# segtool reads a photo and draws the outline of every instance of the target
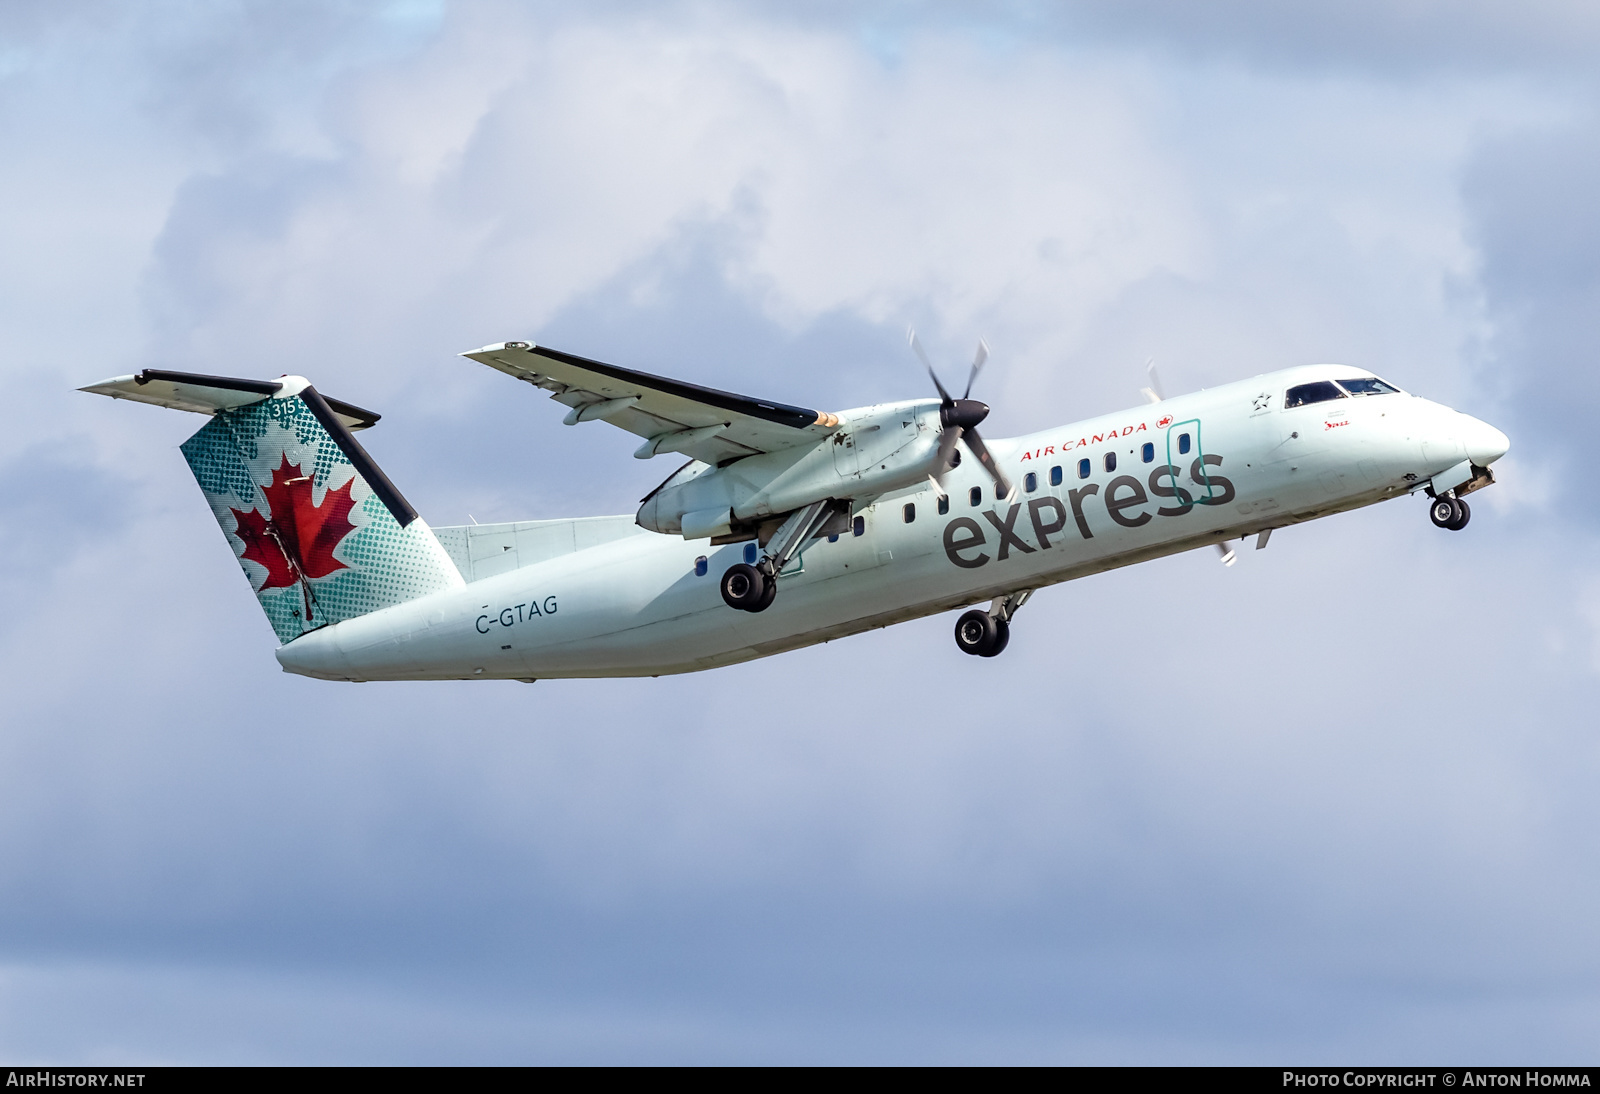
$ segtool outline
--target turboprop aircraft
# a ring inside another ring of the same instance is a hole
[[[987,441],[978,432],[990,409],[970,394],[988,351],[981,343],[961,399],[948,393],[912,334],[939,396],[830,413],[740,396],[512,340],[463,354],[563,403],[567,426],[598,421],[638,436],[637,459],[675,453],[689,460],[648,493],[636,514],[430,528],[355,439],[378,415],[322,395],[304,378],[236,379],[151,369],[81,389],[210,416],[181,449],[280,642],[276,657],[287,672],[338,681],[656,676],[724,666],[959,608],[955,639],[963,653],[992,658],[1006,647],[1015,613],[1042,587],[1178,552],[1213,547],[1231,565],[1234,543],[1251,535],[1260,550],[1276,529],[1401,496],[1426,493],[1434,525],[1460,531],[1471,515],[1465,496],[1494,482],[1490,466],[1509,448],[1503,432],[1348,365],[1303,365],[1168,400],[1153,379],[1143,405],[1015,438]]]

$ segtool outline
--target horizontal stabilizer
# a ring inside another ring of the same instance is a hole
[[[302,377],[285,376],[276,381],[230,378],[148,368],[139,374],[113,378],[78,389],[87,392],[209,415],[250,405],[280,394],[295,395],[308,384]],[[370,427],[380,420],[381,415],[339,400],[323,397],[324,401],[344,426],[353,431]]]
[[[304,633],[464,584],[460,573],[433,533],[351,433],[375,422],[379,415],[324,397],[302,376],[263,381],[148,370],[138,375],[112,379],[81,390],[207,415],[208,421],[180,447],[239,565],[281,642],[289,643]]]

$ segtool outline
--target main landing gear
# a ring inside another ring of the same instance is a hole
[[[823,500],[794,511],[777,529],[766,543],[766,552],[754,563],[738,562],[724,572],[719,584],[720,592],[726,604],[735,609],[759,613],[770,607],[776,596],[778,575],[811,539],[827,531],[831,522],[841,515],[848,521],[849,503]]]
[[[757,565],[739,563],[730,567],[721,578],[720,591],[725,602],[732,608],[756,613],[765,610],[775,599],[777,584],[775,578]]]
[[[1009,641],[1009,620],[1032,594],[1032,590],[1023,590],[994,601],[989,609],[972,609],[962,614],[955,624],[955,640],[962,652],[979,657],[995,657],[1005,649]]]
[[[1450,493],[1435,497],[1430,506],[1430,518],[1436,527],[1454,531],[1463,529],[1470,519],[1471,510],[1465,501]]]

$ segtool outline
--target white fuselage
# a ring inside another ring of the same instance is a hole
[[[1351,368],[1321,366],[1292,369],[988,445],[1018,486],[1012,500],[998,499],[988,474],[971,458],[946,475],[947,514],[931,482],[884,495],[859,512],[856,529],[812,542],[780,578],[777,598],[764,613],[727,608],[717,590],[719,575],[746,556],[747,542],[723,546],[630,528],[601,543],[476,580],[468,584],[308,633],[277,650],[286,671],[338,680],[605,677],[679,673],[727,665],[1406,495],[1465,459],[1486,466],[1506,450],[1500,431],[1449,408],[1404,393],[1348,398],[1284,409],[1284,389],[1309,380],[1369,375]]]

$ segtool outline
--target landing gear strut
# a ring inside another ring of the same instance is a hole
[[[1031,595],[1033,590],[1023,590],[995,600],[989,609],[972,609],[962,614],[956,622],[955,636],[958,647],[966,654],[984,657],[995,657],[1005,649],[1009,641],[1009,620]]]
[[[753,564],[737,563],[724,572],[719,585],[723,600],[732,608],[752,612],[765,611],[776,597],[778,574],[810,540],[823,532],[832,520],[842,512],[846,518],[849,514],[848,504],[824,499],[795,511],[778,528],[767,542],[765,555]]]
[[[1453,494],[1445,494],[1435,498],[1430,506],[1430,519],[1437,527],[1454,531],[1463,529],[1470,520],[1471,510],[1463,499],[1456,498]]]

